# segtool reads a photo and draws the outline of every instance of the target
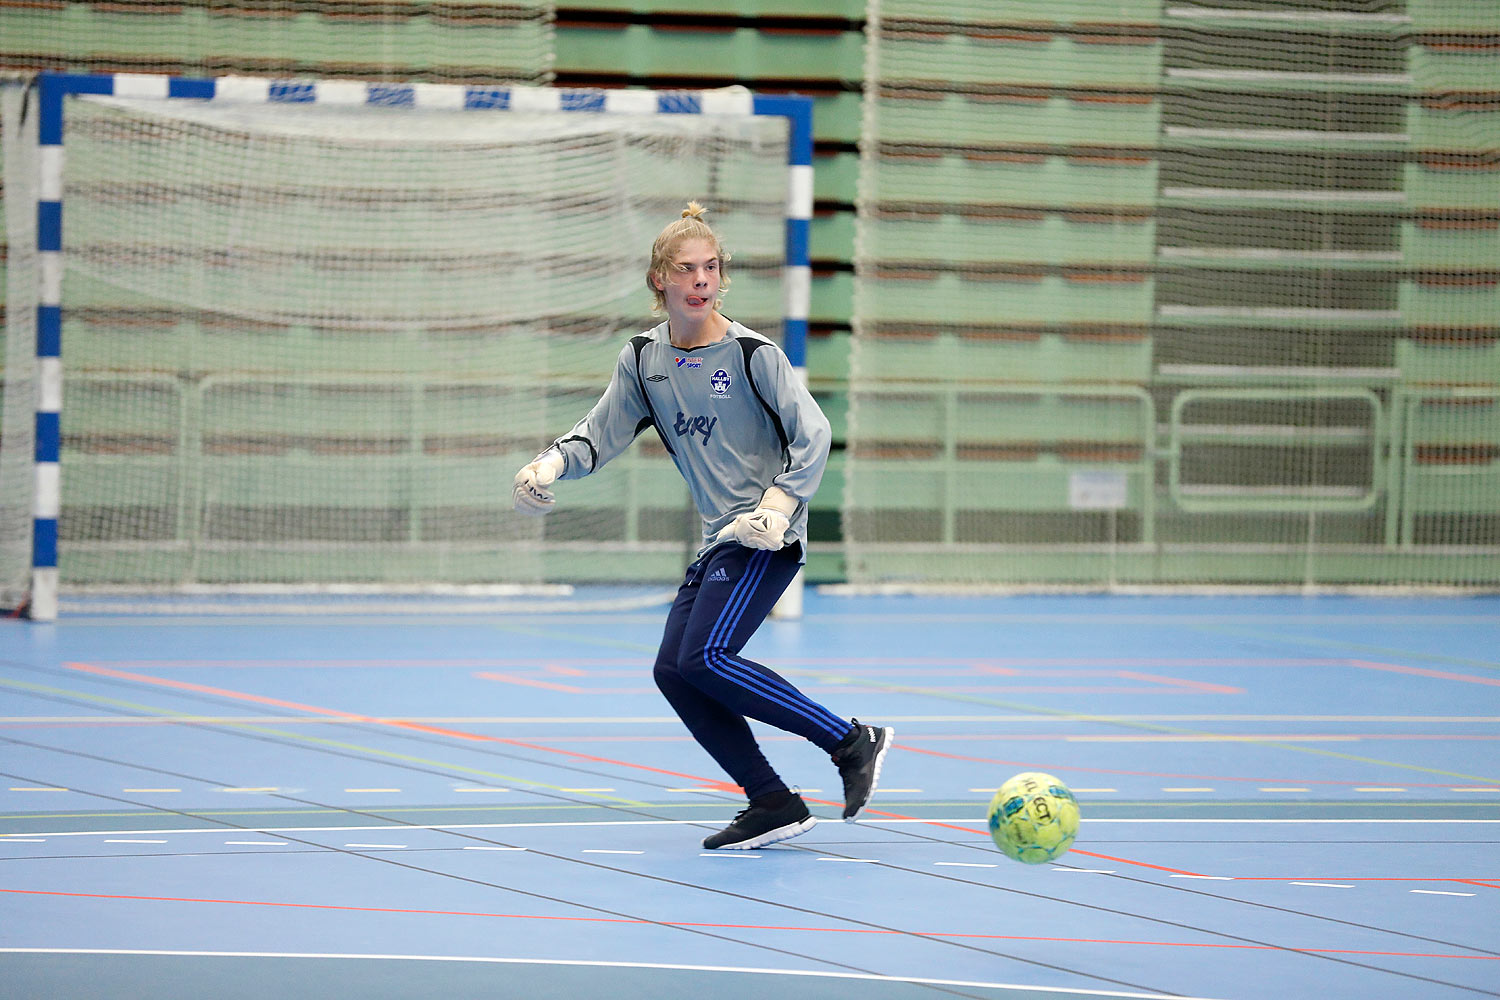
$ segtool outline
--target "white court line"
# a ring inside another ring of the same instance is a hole
[[[1349,889],[1356,888],[1353,885],[1315,882],[1297,881],[1293,881],[1288,884],[1309,887],[1321,887],[1332,888]]]
[[[342,846],[351,849],[405,849],[407,845],[401,844],[374,844],[352,843],[347,843]]]
[[[592,854],[633,855],[640,855],[646,852],[639,850],[590,849],[584,849],[581,853]]]
[[[46,843],[45,839],[34,838],[0,837],[0,843]]]
[[[160,839],[105,839],[103,843],[140,844],[164,844],[168,841]]]
[[[1500,818],[1485,819],[1345,818],[1197,818],[1175,817],[1149,818],[1113,818],[1086,818],[1090,825],[1121,824],[1158,824],[1162,825],[1203,824],[1245,825],[1250,824],[1351,824],[1491,825],[1500,824]],[[702,820],[612,820],[576,822],[528,822],[485,824],[401,824],[399,830],[489,830],[640,826],[702,826]],[[37,835],[47,837],[113,836],[135,834],[224,834],[223,827],[110,831],[42,831]],[[918,819],[860,819],[861,826],[885,826],[970,823],[983,828],[984,817],[971,815],[959,817],[937,817]],[[338,826],[266,828],[254,832],[287,836],[307,833],[387,831],[393,828],[389,824],[374,826]],[[13,838],[0,834],[0,842]]]
[[[935,862],[934,866],[964,867],[967,868],[995,868],[999,865],[984,863],[942,862]]]
[[[226,841],[224,846],[288,846],[287,842],[281,841]]]
[[[1235,880],[1231,877],[1199,875],[1193,874],[1169,874],[1168,878],[1174,878],[1204,880],[1217,880],[1228,881]]]
[[[763,856],[739,851],[713,851],[711,852],[700,852],[699,857],[733,857],[757,859]]]
[[[490,851],[516,851],[523,852],[528,849],[521,847],[505,846],[471,845],[462,847],[463,850]]]
[[[1117,998],[1124,1000],[1214,1000],[1206,997],[1170,994],[1115,991],[1005,983],[813,970],[591,960],[545,959],[485,956],[452,956],[438,955],[207,951],[150,949],[38,948],[0,947],[0,953],[125,955],[171,957],[201,957],[450,962],[602,968],[622,968],[769,975],[978,988],[1071,996]]]
[[[877,859],[846,858],[826,857],[820,857],[815,860],[822,862],[855,863],[873,863],[877,864],[882,863]]]
[[[1477,895],[1473,893],[1431,890],[1417,889],[1411,889],[1410,893],[1446,896],[1471,897]]]
[[[1077,714],[1062,720],[1131,721],[1341,722],[1360,723],[1391,722],[1437,723],[1500,723],[1500,716],[1327,715],[1276,714]],[[300,722],[365,723],[363,719],[345,720],[319,717],[249,716],[219,717],[180,716],[120,719],[101,719],[96,716],[0,716],[0,724],[17,723],[30,725],[50,723],[171,724],[232,722],[291,724]],[[381,722],[436,724],[551,724],[562,725],[637,724],[681,724],[675,717],[508,717],[501,716],[427,717],[384,716]],[[1058,722],[1059,716],[1026,714],[1014,715],[987,714],[983,715],[938,715],[886,716],[885,720],[892,723],[1005,722]],[[1324,666],[1336,667],[1346,665],[1346,660],[1325,662]],[[134,791],[181,791],[177,789],[130,789]]]

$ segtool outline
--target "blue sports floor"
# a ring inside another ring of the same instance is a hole
[[[826,819],[804,837],[760,851],[706,853],[699,841],[734,815],[740,800],[672,716],[649,678],[664,607],[615,614],[188,618],[70,615],[57,624],[0,623],[0,994],[9,1000],[209,996],[217,998],[573,997],[1000,998],[1125,997],[1470,998],[1500,992],[1500,599],[1093,597],[855,598],[809,593],[803,621],[768,623],[748,648],[838,713],[894,726],[897,738],[870,814],[855,826],[837,821],[838,776],[815,747],[762,728],[769,756]],[[1085,816],[1077,846],[1056,864],[1027,867],[1007,860],[988,842],[983,815],[992,790],[1011,773],[1048,770],[1075,788]]]

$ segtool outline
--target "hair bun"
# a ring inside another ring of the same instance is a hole
[[[704,207],[695,201],[690,201],[687,207],[682,212],[680,217],[685,218],[701,219],[707,210]]]

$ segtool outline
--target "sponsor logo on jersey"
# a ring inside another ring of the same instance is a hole
[[[675,360],[676,366],[680,368],[701,368],[703,363],[703,357],[690,357],[674,356]]]
[[[724,567],[720,566],[715,569],[707,578],[707,582],[729,582],[729,577]]]
[[[679,437],[701,434],[704,445],[708,443],[718,419],[717,415],[711,418],[703,415],[695,416],[688,416],[679,410],[673,428]]]
[[[727,395],[732,381],[731,376],[723,369],[718,369],[711,376],[710,381],[713,391],[716,395],[723,396]]]

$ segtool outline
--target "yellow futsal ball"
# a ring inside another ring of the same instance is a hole
[[[1063,855],[1074,842],[1079,829],[1080,813],[1076,800],[1069,788],[1054,776],[1038,772],[1025,772],[1012,777],[1001,786],[990,803],[988,814],[989,832],[997,847],[1008,857],[1026,864],[1037,864],[1054,860]]]

